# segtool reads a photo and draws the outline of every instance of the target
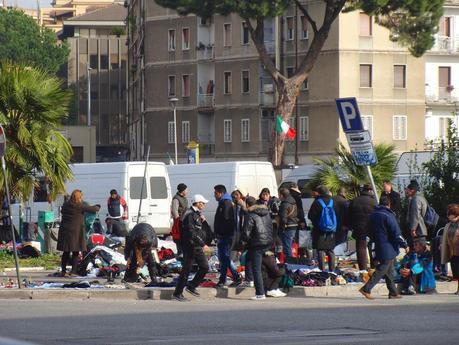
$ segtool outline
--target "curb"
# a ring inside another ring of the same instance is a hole
[[[29,272],[40,272],[45,271],[45,267],[19,267],[19,272],[24,272],[22,273]],[[16,272],[16,268],[4,268],[2,272],[14,273]]]
[[[94,300],[169,300],[171,299],[174,288],[143,288],[139,289],[128,289],[124,290],[106,289],[42,289],[0,289],[0,299],[24,299],[47,300],[57,300],[72,299],[85,300],[89,299]],[[304,287],[293,287],[288,293],[288,297],[304,298],[309,297],[327,297],[344,298],[361,297],[358,289],[364,284],[351,284],[342,286]],[[200,299],[228,298],[231,299],[248,299],[255,294],[254,288],[223,288],[219,289],[209,288],[199,288]],[[457,288],[457,282],[442,282],[437,284],[437,293],[454,293]],[[388,296],[386,285],[381,283],[376,285],[372,292],[373,295],[380,296]],[[196,299],[190,295],[186,294],[191,299]]]

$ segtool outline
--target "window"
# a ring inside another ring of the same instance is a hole
[[[291,78],[294,74],[294,67],[287,67],[286,70],[287,78]]]
[[[394,65],[394,88],[406,88],[406,66],[404,65]]]
[[[103,54],[101,55],[100,56],[100,68],[103,70],[107,70],[109,65],[108,56],[109,55]]]
[[[393,140],[407,140],[407,116],[393,116]]]
[[[360,67],[360,87],[368,87],[366,88],[372,87],[372,65],[370,64],[361,64]]]
[[[309,85],[308,80],[307,78],[302,85],[301,88],[302,91],[308,90],[309,89]]]
[[[288,40],[289,41],[294,39],[294,17],[287,17],[286,20],[286,40]]]
[[[451,17],[442,17],[439,24],[439,32],[440,36],[449,37],[451,37]]]
[[[182,97],[190,97],[190,76],[188,75],[183,75],[182,78]]]
[[[90,68],[94,69],[98,69],[98,58],[97,54],[91,54],[90,57]]]
[[[249,142],[250,140],[250,119],[242,119],[241,122],[241,142]]]
[[[182,50],[189,50],[190,48],[190,29],[188,28],[183,28],[182,31]]]
[[[84,147],[82,146],[72,146],[73,152],[73,154],[71,158],[71,162],[74,163],[83,163],[84,161]],[[36,201],[38,200],[33,200]],[[48,201],[47,199],[46,201]]]
[[[168,196],[167,191],[167,185],[166,180],[164,177],[160,176],[152,176],[154,177],[150,177],[150,190],[151,198],[154,199],[167,199]]]
[[[449,126],[450,122],[454,119],[447,117],[440,117],[439,120],[439,135],[440,139],[445,139],[447,136]]]
[[[114,70],[118,69],[119,67],[119,58],[118,53],[111,53],[110,56],[110,61],[111,69]]]
[[[242,23],[242,44],[244,45],[248,45],[249,43],[249,38],[250,36],[249,29],[245,21],[243,22]]]
[[[175,51],[176,47],[176,34],[175,36],[176,31],[174,29],[170,29],[168,32],[168,50],[171,51]]]
[[[182,121],[182,143],[188,143],[190,140],[190,122],[188,121]]]
[[[231,94],[232,90],[232,77],[231,72],[224,72],[224,94]]]
[[[147,188],[146,179],[143,177],[131,177],[130,180],[130,184],[129,188],[130,192],[130,198],[133,199],[146,199],[147,197]]]
[[[168,76],[168,95],[169,97],[176,96],[176,77],[174,76]]]
[[[171,122],[168,122],[168,143],[171,144],[175,143],[175,125],[173,121],[169,121]]]
[[[224,141],[225,143],[229,143],[232,142],[232,120],[226,119],[224,121]]]
[[[241,72],[242,82],[242,93],[249,93],[250,91],[250,84],[249,71],[247,70],[245,70]]]
[[[231,25],[230,23],[226,23],[224,24],[223,41],[223,45],[226,47],[228,47],[232,45],[232,34]]]
[[[372,17],[364,13],[360,13],[360,36],[372,36]]]
[[[362,124],[364,129],[369,131],[371,139],[372,137],[373,139],[373,116],[371,115],[363,115],[365,116],[361,116]]]
[[[304,39],[308,39],[308,22],[306,17],[305,16],[301,16],[301,39],[306,40]]]
[[[439,87],[441,88],[445,88],[451,85],[451,67],[439,67]]]
[[[308,141],[309,139],[309,117],[307,116],[303,116],[299,117],[299,140],[302,141]]]

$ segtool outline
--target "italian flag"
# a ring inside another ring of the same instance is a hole
[[[288,124],[288,123],[284,121],[280,115],[277,115],[276,120],[276,132],[284,134],[287,138],[291,140],[295,138],[296,134],[296,133],[295,129],[291,128]]]

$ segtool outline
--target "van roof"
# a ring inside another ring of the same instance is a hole
[[[272,167],[272,165],[270,162],[254,161],[232,161],[228,162],[214,162],[194,164],[190,164],[168,165],[167,169],[175,170],[176,168],[183,169],[185,167],[193,169],[206,169],[210,168],[223,169],[234,168],[241,165],[264,165]]]
[[[78,170],[87,168],[88,169],[96,169],[98,170],[113,169],[121,171],[125,171],[128,166],[136,166],[140,165],[144,166],[146,162],[140,161],[129,161],[127,162],[112,162],[90,163],[75,163],[70,166],[72,169],[77,168]],[[153,165],[158,166],[165,166],[165,164],[161,162],[148,162],[149,166]]]
[[[311,177],[315,172],[318,166],[316,165],[304,165],[296,168],[291,171],[285,178],[285,180],[290,180],[291,178],[298,177]]]

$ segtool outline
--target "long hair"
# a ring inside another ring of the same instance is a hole
[[[82,203],[83,199],[82,198],[82,194],[81,190],[74,190],[71,194],[70,198],[70,202],[78,204]]]

